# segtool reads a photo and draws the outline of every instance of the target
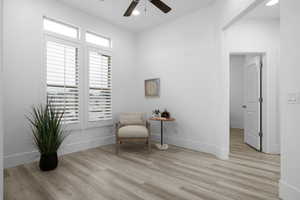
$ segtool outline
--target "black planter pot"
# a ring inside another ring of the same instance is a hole
[[[42,171],[48,171],[56,169],[58,164],[58,158],[57,153],[54,153],[46,155],[41,155],[40,162],[39,161],[39,166]]]

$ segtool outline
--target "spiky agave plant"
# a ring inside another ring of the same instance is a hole
[[[32,133],[34,138],[34,142],[38,149],[41,155],[50,155],[57,152],[62,143],[67,136],[62,126],[62,118],[64,113],[58,112],[49,102],[46,106],[40,105],[32,108],[31,116],[27,117],[31,124]]]

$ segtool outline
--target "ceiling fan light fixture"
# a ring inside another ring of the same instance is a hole
[[[172,9],[166,4],[160,0],[144,0],[145,2],[145,11],[147,10],[146,6],[148,1],[160,10],[165,13],[167,13],[171,11]],[[140,14],[140,12],[139,11],[135,11],[136,6],[138,5],[141,0],[131,0],[131,2],[129,6],[125,12],[123,16],[126,17],[130,17],[132,15],[136,16]]]
[[[140,15],[140,11],[138,10],[133,10],[132,14],[133,16],[137,16]]]
[[[279,0],[271,0],[267,2],[266,5],[267,6],[273,6],[279,3]]]

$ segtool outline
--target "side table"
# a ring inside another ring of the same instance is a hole
[[[166,144],[164,144],[163,139],[163,124],[164,122],[168,122],[175,121],[175,119],[173,118],[167,118],[157,117],[153,117],[148,120],[156,121],[160,121],[161,123],[161,142],[160,144],[156,144],[157,148],[161,150],[166,150],[168,149],[168,145]]]

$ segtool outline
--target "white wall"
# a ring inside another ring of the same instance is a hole
[[[3,0],[0,0],[0,200],[4,199],[3,198],[3,133],[4,135],[3,128],[3,109],[2,105],[3,101],[3,85],[2,78],[3,80],[2,71],[2,59],[3,61],[2,54],[3,50],[2,43],[2,37],[3,13]]]
[[[113,41],[113,109],[114,115],[119,112],[124,111],[138,111],[135,92],[135,61],[136,51],[134,35],[107,23],[98,18],[91,16],[52,0],[5,0],[4,3],[5,8],[4,13],[4,90],[4,114],[5,134],[4,141],[5,167],[13,166],[24,162],[28,162],[38,158],[38,154],[34,148],[28,122],[24,116],[30,111],[31,106],[44,102],[46,93],[45,89],[41,84],[43,77],[42,71],[44,70],[42,52],[43,54],[43,41],[42,18],[44,15],[76,25],[82,28],[91,30],[105,36],[111,37]],[[62,149],[64,153],[75,151],[104,144],[112,143],[114,138],[111,125],[103,128],[84,129],[73,131]]]
[[[300,199],[300,175],[299,171],[300,167],[300,148],[299,150],[300,142],[300,125],[299,121],[300,117],[300,80],[299,76],[300,72],[299,62],[300,42],[300,27],[299,23],[300,15],[299,11],[300,9],[300,1],[290,0],[281,1],[281,52],[280,79],[280,112],[281,116],[280,120],[281,140],[281,171],[280,192],[280,196],[285,200],[296,200]],[[296,94],[298,97],[298,102],[295,104],[288,104],[288,97],[291,92],[292,95]]]
[[[142,106],[147,113],[156,108],[168,108],[177,119],[176,123],[170,124],[166,134],[167,142],[215,154],[221,158],[228,158],[229,151],[229,70],[222,64],[225,59],[224,52],[223,27],[229,23],[244,10],[261,0],[243,0],[239,1],[231,0],[226,1],[219,1],[214,5],[210,7],[202,9],[197,12],[180,18],[172,22],[140,34],[138,45],[139,71],[138,75],[139,85],[138,83],[140,99],[143,104]],[[158,99],[145,99],[143,96],[143,80],[149,78],[155,77],[161,78],[162,96]],[[159,133],[159,128],[155,130]]]
[[[232,23],[247,9],[252,5],[256,4],[256,2],[260,2],[265,0],[227,0],[225,1],[219,1],[220,9],[221,7],[220,14],[221,14],[220,17],[221,17],[220,22],[222,27],[227,26]]]
[[[207,152],[213,153],[220,157],[224,155],[223,149],[215,143],[217,139],[216,126],[219,117],[217,107],[218,103],[217,94],[217,65],[216,20],[216,13],[213,7],[208,7],[178,19],[177,20],[140,34],[138,42],[138,56],[139,60],[138,81],[139,100],[143,103],[142,107],[149,113],[156,108],[162,109],[167,108],[176,119],[176,122],[167,124],[165,138],[167,143],[175,144],[181,146]],[[147,99],[144,96],[143,80],[151,78],[161,78],[161,98]],[[154,134],[159,135],[159,129],[156,129]]]
[[[233,128],[243,129],[244,127],[244,111],[242,107],[244,103],[244,74],[245,56],[243,55],[234,55],[230,56],[230,127]]]
[[[278,75],[277,71],[279,63],[279,40],[280,29],[279,20],[242,20],[228,29],[225,33],[227,47],[227,51],[230,53],[234,52],[257,53],[257,52],[266,54],[266,61],[265,66],[263,69],[263,94],[264,98],[263,109],[263,129],[264,135],[263,139],[264,143],[264,152],[271,153],[280,153],[280,138],[278,121],[279,119],[278,88]]]

